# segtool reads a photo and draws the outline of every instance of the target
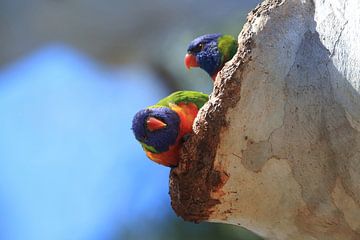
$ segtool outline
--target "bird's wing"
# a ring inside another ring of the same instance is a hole
[[[199,108],[201,108],[208,100],[208,95],[200,92],[194,91],[177,91],[168,96],[161,100],[155,105],[153,105],[157,107],[160,106],[169,107],[169,103],[176,103],[174,104],[183,103],[193,103]]]

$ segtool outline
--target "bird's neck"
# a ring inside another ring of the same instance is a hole
[[[211,77],[214,82],[219,72],[218,70],[216,73],[211,76]]]
[[[192,126],[195,118],[196,118],[198,111],[196,104],[192,103],[178,103],[180,104],[175,104],[171,106],[171,109],[177,113],[180,119],[180,128],[179,135],[178,137],[182,138],[184,135],[192,132]]]

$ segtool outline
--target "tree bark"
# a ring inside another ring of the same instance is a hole
[[[360,239],[360,0],[266,0],[248,15],[248,20],[238,38],[239,48],[235,57],[226,65],[217,78],[209,101],[200,111],[194,125],[194,134],[184,146],[179,166],[171,171],[170,182],[170,194],[174,211],[186,220],[197,222],[201,221],[220,222],[242,226],[269,239],[342,239]]]

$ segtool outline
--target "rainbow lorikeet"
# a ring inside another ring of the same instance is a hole
[[[192,131],[192,124],[199,110],[208,100],[208,95],[199,92],[191,91],[177,91],[155,104],[137,112],[133,119],[132,127],[135,137],[141,144],[147,156],[152,160],[160,164],[171,167],[177,166],[179,159],[179,151],[185,139]]]
[[[237,50],[238,44],[234,37],[229,35],[215,34],[209,34],[198,37],[191,42],[187,50],[184,61],[185,65],[188,69],[192,67],[199,67],[204,70],[210,75],[213,80],[215,80],[217,73],[221,70],[225,63],[233,57]]]

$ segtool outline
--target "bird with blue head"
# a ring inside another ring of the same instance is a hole
[[[187,49],[187,53],[184,60],[185,66],[189,69],[192,67],[199,67],[208,73],[214,81],[218,73],[222,68],[226,62],[230,60],[235,54],[238,48],[238,44],[234,37],[227,35],[218,34],[209,34],[203,35],[194,39],[190,44]]]
[[[135,115],[132,122],[132,129],[136,139],[139,141],[148,158],[162,165],[170,167],[174,167],[178,165],[180,149],[184,140],[192,131],[192,124],[199,110],[208,100],[208,96],[202,93],[193,91],[178,91],[161,100],[156,104],[154,105],[139,111]]]

